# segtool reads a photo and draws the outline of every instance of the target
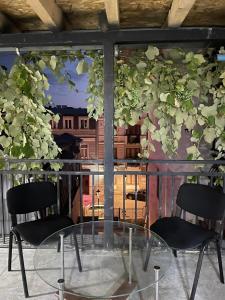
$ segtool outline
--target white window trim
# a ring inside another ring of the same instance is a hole
[[[64,117],[63,120],[63,129],[73,129],[74,125],[73,127],[74,124],[73,123],[73,117]],[[66,121],[71,121],[71,128],[66,128]]]
[[[81,144],[80,147],[80,154],[81,158],[87,158],[88,160],[89,156],[89,148],[87,144]],[[87,156],[86,157],[82,157],[81,154],[81,150],[82,148],[86,150],[87,152]]]
[[[79,129],[89,129],[89,118],[87,117],[79,117]],[[81,128],[81,121],[83,121],[83,120],[87,121],[87,128]]]

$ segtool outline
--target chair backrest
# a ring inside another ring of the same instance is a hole
[[[53,183],[49,182],[34,182],[32,183],[27,183],[16,186],[12,188],[7,191],[7,201],[8,209],[9,213],[13,215],[20,214],[25,214],[31,212],[35,212],[55,204],[57,203],[57,192],[55,187]]]
[[[178,192],[177,199],[177,205],[186,211],[195,215],[201,217],[208,219],[217,220],[221,220],[224,218],[225,206],[225,194],[221,191],[214,187],[206,186],[207,185],[198,184],[184,183],[180,188]]]

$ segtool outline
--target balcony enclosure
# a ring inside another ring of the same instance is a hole
[[[4,270],[7,255],[8,237],[11,225],[6,203],[6,193],[9,188],[20,183],[52,180],[57,188],[57,210],[72,217],[75,223],[104,219],[134,223],[147,228],[159,217],[166,217],[177,213],[176,200],[178,188],[182,183],[191,181],[212,186],[219,182],[219,189],[225,191],[225,173],[218,170],[217,166],[225,166],[225,160],[173,160],[157,158],[141,159],[137,156],[141,149],[142,134],[139,124],[126,128],[126,148],[123,149],[124,157],[122,157],[118,146],[123,138],[124,133],[118,132],[114,137],[115,79],[115,57],[122,51],[128,52],[137,49],[147,50],[149,44],[162,50],[178,48],[207,52],[209,48],[214,57],[225,43],[225,20],[224,15],[225,7],[223,1],[214,2],[208,1],[161,1],[69,1],[8,1],[0,0],[1,25],[0,51],[5,52],[15,52],[19,54],[28,51],[40,51],[101,50],[103,54],[104,116],[101,121],[102,131],[101,142],[104,146],[101,157],[91,158],[89,144],[81,144],[80,155],[77,159],[51,160],[42,158],[34,159],[3,157],[4,166],[0,171],[0,245],[2,276],[0,287],[3,299],[24,299],[18,272],[8,273]],[[160,299],[188,299],[192,278],[193,266],[197,262],[195,253],[179,252],[177,260],[173,259],[171,270],[161,283],[163,288],[160,293]],[[210,245],[207,251],[206,265],[202,272],[203,279],[200,278],[196,299],[215,299],[222,300],[224,296],[224,288],[216,277],[216,260],[214,247]],[[96,122],[81,113],[79,117],[67,115],[59,123],[52,121],[51,126],[56,134],[62,127],[68,135],[75,130],[78,138],[84,134],[90,139],[96,134]],[[37,299],[54,299],[54,291],[36,278],[34,272],[29,272],[29,281],[38,282],[30,288]],[[202,224],[206,229],[218,226],[188,213],[181,216],[193,224]],[[28,268],[32,269],[32,258],[35,251],[29,244],[25,244]],[[17,166],[22,163],[28,166],[32,161],[42,165],[42,170],[17,169]],[[47,163],[63,163],[64,167],[56,172],[45,168]],[[20,217],[20,222],[36,219],[36,214],[29,214]],[[13,259],[17,265],[18,258],[14,253]],[[186,135],[191,134],[187,129]],[[224,230],[221,235],[224,239]]]

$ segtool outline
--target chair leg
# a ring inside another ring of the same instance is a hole
[[[219,267],[220,277],[221,284],[222,282],[224,285],[224,280],[223,267],[222,263],[221,250],[221,246],[220,241],[218,238],[215,243],[216,243],[217,254]]]
[[[172,250],[174,257],[178,258],[177,257],[177,250],[172,249]]]
[[[59,248],[61,247],[60,243],[60,239],[58,239],[57,248],[57,252],[59,253],[61,249]]]
[[[145,271],[147,271],[149,261],[151,253],[152,245],[152,243],[151,238],[149,242],[148,240],[147,250],[146,257],[143,269]]]
[[[205,246],[202,246],[200,251],[196,270],[193,284],[191,293],[190,300],[194,300],[195,296],[198,283],[200,273],[203,259],[204,254]]]
[[[28,298],[29,296],[27,284],[26,275],[25,271],[23,255],[21,239],[19,235],[17,235],[17,240],[19,256],[21,270],[23,285],[25,298]]]
[[[8,271],[11,271],[12,257],[12,251],[13,237],[13,233],[14,232],[10,231],[9,238],[9,245],[8,260]]]
[[[79,272],[82,272],[82,267],[80,257],[78,243],[77,238],[75,233],[73,234],[74,240],[75,248],[77,260]]]

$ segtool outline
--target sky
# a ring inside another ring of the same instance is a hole
[[[86,92],[88,81],[88,74],[77,75],[75,70],[76,66],[68,62],[66,66],[67,71],[71,74],[71,79],[75,82],[77,91],[69,89],[66,83],[60,85],[48,69],[45,73],[49,77],[50,88],[48,92],[52,97],[52,100],[55,105],[65,105],[75,107],[86,107],[87,105],[85,99],[89,96]],[[1,52],[0,55],[0,65],[3,65],[10,69],[17,54],[14,53],[5,53]]]

